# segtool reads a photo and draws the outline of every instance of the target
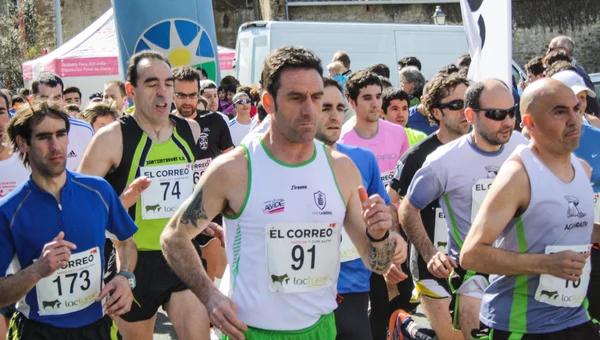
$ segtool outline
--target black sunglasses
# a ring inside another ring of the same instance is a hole
[[[515,117],[518,109],[518,105],[514,105],[514,106],[508,109],[476,109],[477,111],[481,111],[485,112],[485,116],[490,119],[493,120],[498,121],[502,121],[506,118],[507,114],[511,119]]]
[[[439,104],[438,107],[439,109],[443,109],[448,108],[451,110],[462,110],[464,107],[464,100],[460,99],[456,99],[458,100],[454,100],[448,103]]]
[[[234,103],[239,105],[240,104],[250,103],[252,101],[249,99],[241,99],[237,101]]]

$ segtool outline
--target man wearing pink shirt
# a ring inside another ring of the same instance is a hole
[[[363,147],[373,152],[376,157],[381,173],[382,180],[385,186],[392,180],[397,161],[409,147],[408,137],[403,126],[388,122],[380,118],[382,106],[382,85],[378,76],[372,72],[361,70],[351,75],[345,83],[345,94],[350,104],[356,113],[356,123],[352,129],[342,133],[339,143],[349,145]],[[370,296],[371,304],[370,325],[373,340],[385,340],[388,321],[391,314],[386,284],[382,275],[372,273],[370,285],[371,289]],[[405,303],[398,307],[406,310],[410,310],[409,300],[412,289],[412,280],[408,280],[399,293],[406,297]],[[394,221],[392,228],[398,228],[396,209],[392,206]]]

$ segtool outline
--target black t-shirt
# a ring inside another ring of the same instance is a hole
[[[408,150],[404,154],[398,161],[394,175],[390,184],[391,188],[398,193],[400,197],[404,197],[407,193],[409,187],[416,173],[423,165],[428,155],[435,151],[439,146],[443,145],[438,138],[436,133],[433,133],[426,138],[413,146]],[[414,280],[432,279],[434,277],[428,272],[426,264],[415,248],[411,244],[410,257],[410,269]],[[435,218],[436,208],[439,208],[439,202],[436,200],[421,210],[421,215],[422,221],[429,238],[433,243],[435,228]]]
[[[201,150],[206,153],[207,157],[205,158],[214,158],[221,154],[222,151],[234,146],[231,137],[228,125],[221,116],[213,111],[198,111],[197,115],[195,119],[199,124],[201,128],[201,132],[198,144]]]

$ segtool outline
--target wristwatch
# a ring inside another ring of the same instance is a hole
[[[115,275],[121,275],[127,278],[129,284],[131,289],[133,290],[136,286],[136,278],[134,274],[130,272],[126,271],[120,271]]]

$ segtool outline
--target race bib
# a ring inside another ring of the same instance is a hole
[[[488,191],[492,184],[494,178],[487,178],[485,179],[479,179],[476,183],[472,188],[472,203],[471,222],[473,222],[486,196]]]
[[[435,210],[435,220],[434,241],[434,245],[437,249],[439,251],[445,254],[449,253],[448,252],[448,231],[446,219],[442,209],[438,207]]]
[[[191,164],[187,163],[185,164],[167,165],[163,166],[141,167],[139,172],[152,180],[150,186],[141,193],[141,203],[142,219],[146,220],[166,218],[172,217],[179,207],[193,192],[194,185],[193,180],[193,172]]]
[[[196,160],[194,164],[193,182],[194,186],[197,184],[204,173],[206,171],[212,160],[211,158],[205,158],[207,159]]]
[[[334,285],[337,279],[335,275],[339,264],[339,230],[343,228],[341,224],[333,223],[276,223],[267,225],[265,236],[267,263],[267,271],[270,291],[282,293],[299,293],[315,291]]]
[[[93,304],[101,291],[102,275],[100,251],[98,247],[96,247],[85,251],[71,255],[69,262],[65,267],[58,270],[49,276],[40,280],[37,284],[36,288],[38,307],[40,316],[68,314],[82,310]]]
[[[594,223],[600,223],[600,195],[599,193],[595,193],[594,196]]]
[[[381,179],[384,184],[384,186],[387,186],[392,180],[394,175],[395,169],[392,169],[392,170],[384,172],[381,173]]]
[[[579,280],[575,281],[566,280],[547,274],[540,275],[540,281],[535,296],[535,300],[557,307],[568,307],[572,308],[581,306],[586,297],[590,276],[591,265],[590,264],[590,258],[588,257],[581,276]],[[591,249],[591,245],[579,245],[577,246],[547,246],[545,251],[546,255],[563,251],[569,250],[581,253],[589,253]]]
[[[346,262],[355,260],[361,257],[359,253],[357,249],[343,227],[341,232],[340,255],[340,262]]]

